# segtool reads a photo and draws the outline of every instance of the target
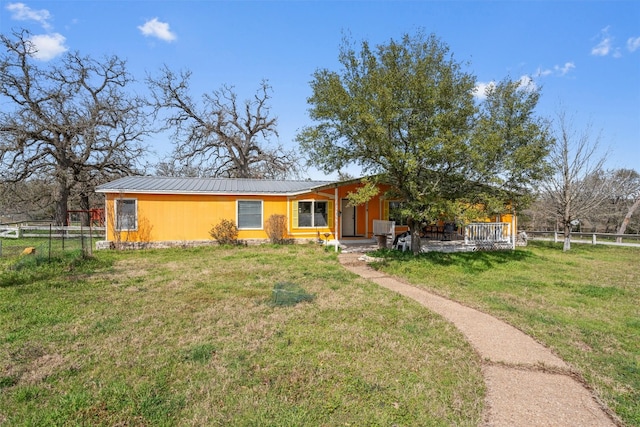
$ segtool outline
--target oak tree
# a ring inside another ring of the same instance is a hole
[[[506,195],[507,190],[526,190],[528,185],[542,175],[546,150],[550,142],[544,126],[533,119],[532,111],[537,101],[537,95],[528,95],[506,80],[487,95],[488,105],[481,110],[473,97],[477,79],[454,59],[447,45],[434,36],[420,33],[374,47],[365,41],[358,47],[348,40],[343,41],[339,56],[342,71],[317,70],[311,83],[310,116],[317,124],[303,129],[297,138],[312,164],[327,172],[338,171],[351,164],[359,165],[363,172],[390,185],[394,196],[404,201],[402,213],[407,218],[412,236],[412,249],[415,254],[420,250],[419,228],[421,220],[436,221],[443,213],[458,214],[474,211],[470,207],[493,205],[500,199],[503,207],[514,194]]]
[[[12,37],[1,35],[0,40],[3,50],[0,60],[0,98],[3,108],[0,112],[0,179],[6,182],[20,182],[35,178],[48,180],[56,185],[53,196],[55,207],[54,219],[57,224],[65,224],[69,199],[75,189],[80,188],[86,193],[106,176],[137,173],[137,162],[145,151],[140,139],[147,133],[144,101],[128,89],[133,80],[127,71],[125,62],[114,55],[101,61],[76,53],[67,53],[60,60],[50,63],[41,63],[34,57],[37,51],[28,31],[15,32]]]
[[[164,121],[166,130],[171,130],[175,144],[173,159],[177,164],[169,169],[180,173],[184,170],[206,176],[244,178],[282,178],[297,174],[299,170],[299,158],[295,150],[285,150],[282,145],[272,142],[272,138],[278,137],[276,117],[272,116],[269,102],[273,90],[267,81],[263,81],[253,97],[241,103],[233,86],[224,85],[219,89],[203,94],[200,103],[190,93],[191,71],[175,73],[165,66],[157,77],[148,76],[147,81],[152,92],[152,100],[156,115]]]

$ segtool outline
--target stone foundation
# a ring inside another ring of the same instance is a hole
[[[213,240],[196,240],[194,241],[169,241],[147,242],[121,242],[117,243],[112,241],[100,241],[96,242],[96,250],[114,249],[118,248],[124,250],[147,249],[185,248],[218,245],[217,241]],[[270,243],[270,239],[247,239],[239,241],[239,245],[250,246]],[[291,239],[291,243],[296,244],[305,244],[317,241],[314,239]]]

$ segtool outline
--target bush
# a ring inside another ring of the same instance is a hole
[[[231,244],[237,244],[238,230],[233,220],[222,219],[218,224],[213,226],[209,233],[211,237],[217,241],[220,245]]]
[[[282,244],[289,243],[289,240],[287,238],[287,218],[285,215],[277,214],[272,214],[266,222],[265,227],[266,232],[270,239],[271,243],[276,244]]]

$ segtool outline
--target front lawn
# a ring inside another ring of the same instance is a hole
[[[530,242],[529,246],[512,252],[484,252],[449,254],[429,253],[415,257],[395,251],[382,253],[387,259],[376,267],[390,274],[405,278],[412,283],[501,318],[548,346],[578,371],[601,398],[628,425],[640,425],[640,249],[608,246],[572,245],[571,251],[563,254],[560,243]]]
[[[335,254],[313,245],[205,248],[131,251],[94,251],[94,258],[84,259],[77,252],[44,260],[4,258],[0,261],[0,395],[0,425],[293,425],[297,426],[372,425],[480,425],[485,391],[478,358],[462,336],[448,323],[413,302],[348,273],[338,263]],[[314,298],[291,306],[274,304],[273,289],[296,285]]]

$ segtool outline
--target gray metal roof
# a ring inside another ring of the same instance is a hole
[[[333,181],[278,180],[250,179],[213,178],[186,178],[166,177],[132,176],[118,179],[108,183],[100,185],[95,189],[97,193],[145,193],[168,194],[228,194],[251,195],[267,194],[280,195],[291,195],[303,193],[333,184]]]

